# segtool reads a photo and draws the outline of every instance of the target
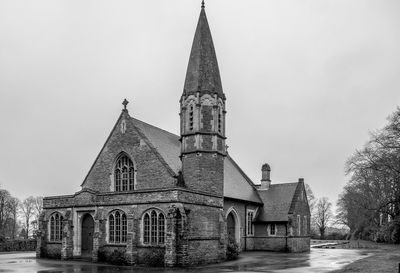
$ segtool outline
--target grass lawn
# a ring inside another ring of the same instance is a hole
[[[366,241],[350,241],[349,244],[339,245],[338,244],[337,248],[343,248],[364,249],[369,251],[372,255],[354,262],[346,266],[342,269],[334,271],[332,272],[339,273],[359,272],[368,273],[390,273],[399,272],[400,254],[400,245],[396,245],[380,244],[372,242]]]

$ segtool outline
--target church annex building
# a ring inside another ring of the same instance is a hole
[[[271,184],[269,164],[263,164],[261,172],[261,184],[257,185],[252,182],[226,151],[225,118],[225,95],[223,91],[214,47],[203,3],[195,33],[182,94],[180,100],[180,134],[176,135],[131,117],[126,108],[127,100],[124,101],[124,108],[105,143],[81,185],[82,189],[74,194],[44,198],[44,209],[39,222],[37,257],[46,257],[66,259],[84,257],[89,257],[94,261],[102,260],[107,261],[116,253],[120,254],[128,264],[163,264],[167,266],[184,266],[225,261],[228,241],[236,242],[241,251],[252,250],[302,252],[310,250],[310,213],[303,178],[294,183]]]

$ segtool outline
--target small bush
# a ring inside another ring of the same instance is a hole
[[[149,266],[156,267],[160,267],[164,266],[164,253],[157,251],[149,251],[144,253],[142,262],[147,265]]]
[[[226,254],[227,260],[236,260],[238,257],[240,251],[239,247],[237,243],[231,239],[229,239],[227,248],[227,252]]]
[[[108,263],[118,265],[124,265],[128,264],[126,259],[125,258],[125,252],[122,250],[117,249],[111,250],[103,248],[100,248],[98,252],[98,257],[99,261],[107,262]]]

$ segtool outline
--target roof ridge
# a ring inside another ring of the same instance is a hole
[[[148,123],[133,117],[129,117],[134,120],[142,123],[151,127],[159,130],[169,134],[178,138],[178,139],[180,138],[179,135],[173,133],[161,128]]]
[[[300,183],[298,182],[290,182],[288,183],[271,183],[271,186],[276,185],[294,185]]]
[[[167,169],[170,174],[171,174],[174,178],[177,174],[166,161],[164,157],[162,156],[158,150],[154,145],[152,142],[140,128],[133,123],[133,126],[144,140],[146,143],[155,154],[156,156]],[[136,119],[131,117],[132,119],[140,122],[140,120]],[[158,128],[158,129],[160,128],[156,127],[154,128]],[[168,131],[163,130],[166,132]],[[146,122],[142,122],[143,123],[145,123]]]

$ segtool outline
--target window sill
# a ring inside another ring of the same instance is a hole
[[[103,246],[116,247],[125,247],[128,245],[125,243],[108,243]]]
[[[165,244],[156,245],[146,244],[141,244],[140,247],[149,248],[165,248]]]
[[[62,244],[62,241],[48,241],[47,244]]]

